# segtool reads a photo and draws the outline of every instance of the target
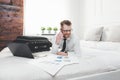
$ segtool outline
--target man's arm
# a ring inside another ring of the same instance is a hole
[[[60,45],[56,44],[56,36],[55,36],[52,41],[52,48],[51,52],[55,54],[57,53],[59,49],[59,46]]]
[[[76,55],[76,56],[81,57],[80,44],[80,40],[77,38],[76,37],[74,44],[74,51]]]
[[[52,44],[52,48],[51,52],[55,54],[60,55],[67,56],[68,54],[64,52],[59,52],[60,41],[63,39],[63,36],[61,32],[58,34],[56,34],[58,35],[53,38],[52,42],[53,46]]]
[[[52,45],[53,43],[51,52],[54,54],[65,56],[69,55],[68,54],[64,52],[59,52],[59,46],[60,45],[56,44],[56,40],[55,37],[52,41]]]
[[[68,56],[68,53],[62,52],[57,52],[57,55]]]
[[[55,54],[58,53],[59,48],[61,40],[63,39],[63,35],[60,31],[54,38],[52,41],[52,45],[53,43],[51,52]]]

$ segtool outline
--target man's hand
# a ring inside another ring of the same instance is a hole
[[[57,55],[68,56],[68,53],[62,52],[58,52]]]
[[[62,39],[63,39],[63,35],[62,32],[59,32],[56,37],[56,44],[59,44]]]

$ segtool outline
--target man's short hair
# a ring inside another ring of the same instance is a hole
[[[67,20],[63,20],[60,24],[62,28],[64,24],[70,26],[72,25],[71,21]]]

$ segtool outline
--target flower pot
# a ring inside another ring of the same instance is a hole
[[[42,30],[42,34],[44,34],[44,30]]]
[[[58,33],[56,32],[58,31],[54,31],[54,34]]]
[[[51,32],[51,30],[48,30],[49,35]]]

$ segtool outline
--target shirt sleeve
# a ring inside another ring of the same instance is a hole
[[[57,53],[59,49],[59,45],[58,45],[54,42],[56,42],[56,35],[52,40],[52,47],[51,51],[54,55],[55,54]]]
[[[81,57],[80,44],[80,40],[77,38],[76,37],[74,44],[74,51],[76,56]]]

